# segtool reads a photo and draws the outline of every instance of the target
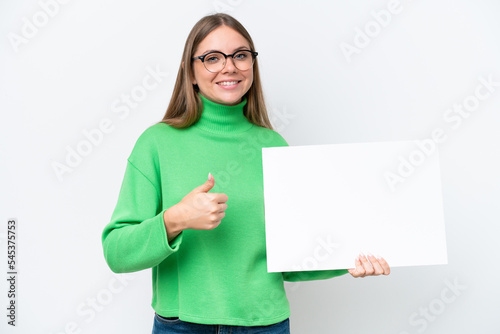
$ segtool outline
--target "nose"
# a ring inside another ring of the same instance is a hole
[[[234,58],[232,57],[227,57],[225,63],[225,65],[222,71],[223,72],[225,73],[230,72],[230,73],[238,71],[234,63]]]

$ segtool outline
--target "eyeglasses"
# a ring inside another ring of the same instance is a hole
[[[226,64],[226,59],[230,56],[233,60],[234,66],[239,70],[243,71],[248,70],[252,67],[256,57],[258,54],[257,52],[248,50],[240,50],[228,55],[227,55],[219,51],[212,51],[206,54],[196,57],[191,58],[194,60],[200,59],[208,71],[213,73],[217,73],[223,70]]]

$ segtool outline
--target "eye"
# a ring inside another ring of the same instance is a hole
[[[222,58],[222,55],[216,53],[212,53],[205,56],[205,62],[211,63],[215,63],[219,62]]]
[[[248,58],[250,56],[248,51],[242,51],[240,52],[239,52],[234,55],[234,59],[239,60],[244,60]]]

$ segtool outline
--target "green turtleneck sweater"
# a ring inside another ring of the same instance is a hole
[[[248,326],[270,325],[289,318],[290,310],[283,281],[299,281],[329,278],[345,274],[347,270],[277,273],[267,273],[264,215],[262,147],[288,146],[286,142],[277,132],[253,124],[247,120],[243,113],[246,100],[235,106],[224,106],[208,100],[201,95],[204,110],[199,121],[186,129],[177,129],[163,123],[151,126],[139,137],[129,157],[117,204],[109,223],[104,229],[102,236],[104,255],[111,270],[117,273],[132,272],[152,268],[153,293],[152,306],[159,315],[166,317],[178,317],[182,320],[197,323]],[[228,198],[225,216],[218,227],[212,230],[184,230],[169,243],[163,219],[163,212],[183,199],[185,195],[206,181],[209,171],[214,176],[215,185],[209,192],[226,194]]]

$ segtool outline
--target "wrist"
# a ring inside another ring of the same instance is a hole
[[[170,242],[172,240],[181,233],[183,229],[180,220],[175,217],[179,216],[175,214],[175,206],[172,206],[172,207],[164,211],[163,218],[164,224],[166,229],[168,241]]]

